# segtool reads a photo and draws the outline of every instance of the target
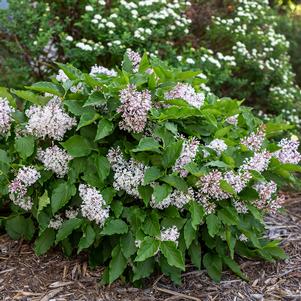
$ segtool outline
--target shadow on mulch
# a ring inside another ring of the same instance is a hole
[[[247,283],[237,278],[232,274],[228,272],[223,273],[222,281],[218,284],[211,281],[205,271],[190,271],[183,274],[183,284],[179,287],[175,286],[166,278],[162,276],[158,278],[149,279],[149,285],[144,289],[134,288],[128,285],[117,283],[107,287],[100,286],[99,279],[103,269],[89,270],[84,257],[69,260],[63,257],[60,252],[53,252],[38,258],[34,253],[31,245],[25,243],[12,241],[5,235],[0,237],[0,300],[47,301],[85,300],[90,301],[111,301],[120,300],[127,301],[178,300],[186,300],[205,301],[209,300],[238,301],[255,300],[253,301],[301,300],[301,195],[295,195],[289,199],[285,206],[287,211],[282,215],[270,216],[266,217],[268,237],[283,239],[282,245],[290,257],[286,260],[275,263],[265,263],[257,261],[241,261],[241,267],[251,280]]]

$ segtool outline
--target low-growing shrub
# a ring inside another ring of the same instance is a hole
[[[279,241],[270,241],[264,237],[263,215],[267,212],[274,213],[279,209],[284,197],[278,192],[281,186],[296,182],[292,172],[299,171],[298,141],[284,138],[270,142],[269,137],[276,139],[281,131],[289,128],[287,124],[263,123],[238,101],[227,98],[205,97],[199,87],[203,82],[200,71],[183,71],[169,67],[157,60],[149,61],[145,54],[141,59],[139,55],[129,50],[124,59],[122,70],[109,70],[100,66],[88,75],[69,65],[61,65],[59,75],[50,82],[37,82],[25,90],[13,91],[22,102],[18,101],[6,91],[0,101],[0,129],[1,139],[0,160],[1,224],[13,239],[35,239],[35,252],[40,255],[59,245],[67,255],[88,251],[90,266],[101,264],[106,266],[102,281],[109,284],[122,276],[129,281],[136,282],[159,270],[179,284],[186,261],[191,261],[199,270],[203,265],[214,280],[219,281],[223,267],[227,267],[241,277],[245,278],[234,258],[236,254],[243,257],[259,257],[268,260],[285,258],[285,253],[278,247]]]

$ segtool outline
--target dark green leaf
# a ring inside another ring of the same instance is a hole
[[[119,219],[113,219],[115,220],[110,220],[110,221],[106,223],[101,233],[103,235],[104,235],[123,234],[128,232],[128,227],[126,223],[123,220]]]
[[[87,126],[95,122],[100,116],[98,113],[94,112],[85,112],[81,115],[79,123],[76,130],[78,130],[83,127],[86,126]]]
[[[206,217],[206,222],[208,230],[209,235],[212,237],[214,237],[219,231],[221,227],[221,222],[217,216],[213,214],[211,214]]]
[[[185,266],[184,259],[181,252],[178,250],[176,245],[175,242],[171,241],[162,241],[160,245],[160,250],[164,256],[166,258],[169,265],[174,266],[184,271],[185,270]]]
[[[16,151],[20,154],[21,158],[25,159],[29,157],[33,154],[35,146],[35,141],[33,136],[25,136],[23,137],[17,137],[15,141],[15,147]]]
[[[222,261],[220,257],[218,255],[210,253],[206,253],[203,258],[203,263],[210,277],[216,282],[220,282],[221,278],[222,266]]]
[[[160,233],[160,227],[158,214],[154,212],[151,212],[146,220],[142,225],[142,229],[146,235],[157,237]]]
[[[34,247],[35,253],[39,256],[44,254],[54,245],[55,239],[55,230],[51,228],[46,228],[41,235],[36,239]]]
[[[142,241],[137,253],[137,257],[136,257],[135,261],[144,261],[149,258],[155,255],[158,251],[160,244],[160,243],[158,240],[151,237],[145,237],[143,241]]]
[[[162,176],[163,174],[163,173],[158,167],[154,166],[151,166],[153,167],[149,167],[145,172],[144,177],[144,185],[150,184],[152,182],[156,180]]]
[[[60,86],[50,82],[37,82],[30,86],[25,86],[25,88],[32,90],[38,91],[40,92],[53,94],[59,96],[63,96],[64,92],[62,88]]]
[[[184,237],[187,250],[190,246],[192,242],[196,237],[196,231],[192,226],[192,221],[190,218],[186,223],[184,227]]]
[[[167,146],[163,153],[162,159],[162,163],[165,168],[168,168],[173,166],[180,155],[181,154],[183,141],[177,141]]]
[[[242,272],[238,264],[232,259],[226,256],[225,256],[222,258],[224,263],[237,275],[241,278],[247,281],[248,279],[246,275]]]
[[[171,192],[172,190],[171,186],[167,185],[168,184],[164,184],[162,185],[156,185],[154,188],[153,196],[154,196],[156,202],[159,203],[165,199]]]
[[[113,249],[112,254],[112,260],[110,261],[109,268],[109,283],[111,283],[115,281],[118,277],[122,275],[123,272],[127,265],[127,260],[122,253],[121,249],[119,245],[118,245]]]
[[[72,218],[74,219],[69,219],[65,221],[64,222],[58,231],[56,237],[56,243],[57,243],[67,238],[72,232],[80,227],[83,221],[82,219],[76,218]]]
[[[145,137],[140,140],[138,146],[131,151],[136,152],[150,151],[160,153],[160,145],[158,141],[153,138],[149,137]]]
[[[176,188],[181,191],[186,192],[187,192],[188,188],[188,186],[187,184],[181,177],[172,175],[167,175],[160,179],[162,181]]]
[[[77,253],[79,254],[82,250],[90,247],[93,243],[95,239],[96,235],[94,230],[90,224],[88,224],[85,228],[83,232],[83,235],[80,240],[78,245],[78,249]]]
[[[59,210],[66,205],[71,198],[73,196],[76,194],[76,190],[75,186],[70,184],[66,182],[62,182],[57,185],[57,187],[53,190],[51,198],[51,203],[52,213],[54,214]]]
[[[106,137],[112,133],[114,129],[114,126],[112,122],[104,118],[100,120],[98,124],[97,131],[95,139],[95,141],[102,139]]]
[[[89,142],[86,138],[83,137],[78,135],[73,135],[75,136],[71,136],[67,141],[61,143],[61,144],[67,151],[71,156],[75,158],[77,157],[81,157],[89,155],[91,152],[91,146]]]
[[[133,281],[136,281],[143,278],[150,276],[154,269],[155,263],[154,259],[152,258],[148,258],[148,259],[142,262],[138,262],[134,268],[133,269],[134,272]]]
[[[191,221],[192,227],[196,230],[198,225],[200,225],[204,216],[204,211],[202,207],[195,201],[191,201],[190,204],[189,210],[191,214]]]
[[[133,235],[131,231],[128,232],[128,233],[120,237],[120,245],[123,255],[127,258],[131,257],[135,253],[137,249],[135,244],[135,240]]]

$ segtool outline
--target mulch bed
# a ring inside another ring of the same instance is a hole
[[[149,301],[158,300],[163,301],[180,300],[211,301],[215,300],[236,301],[255,300],[253,301],[301,300],[301,195],[291,196],[285,206],[286,212],[281,215],[268,216],[266,220],[267,224],[267,236],[274,238],[279,238],[283,240],[282,244],[289,256],[288,260],[271,263],[241,260],[241,268],[246,273],[250,280],[249,282],[242,281],[229,272],[223,273],[222,281],[218,284],[211,281],[205,271],[190,270],[183,275],[183,283],[180,287],[172,284],[167,278],[160,276],[148,280],[144,289],[135,288],[120,282],[106,287],[100,286],[99,281],[103,269],[89,270],[85,257],[78,257],[71,259],[65,259],[59,251],[54,251],[38,258],[34,253],[30,244],[10,240],[6,235],[0,236],[0,300],[47,301],[85,300],[90,301],[113,301],[117,300],[132,301]]]

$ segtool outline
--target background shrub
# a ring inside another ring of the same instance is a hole
[[[203,266],[215,281],[219,281],[223,267],[228,267],[240,277],[245,278],[234,258],[235,253],[245,257],[259,257],[268,260],[286,257],[276,241],[269,241],[263,237],[264,227],[263,217],[265,212],[277,212],[284,198],[278,193],[282,185],[297,183],[292,172],[301,170],[298,164],[301,157],[297,150],[299,142],[293,139],[280,138],[282,131],[290,129],[290,125],[270,122],[265,125],[251,113],[251,109],[230,98],[218,98],[211,94],[206,97],[198,88],[204,81],[199,71],[185,71],[170,68],[156,59],[149,61],[145,54],[141,59],[138,53],[128,51],[121,70],[110,70],[100,66],[94,67],[91,73],[83,73],[70,65],[60,65],[60,73],[49,82],[38,82],[24,90],[12,91],[22,102],[16,107],[15,98],[6,91],[6,97],[0,100],[0,128],[1,138],[0,156],[1,170],[0,181],[2,210],[1,223],[12,238],[35,239],[36,254],[43,254],[55,245],[60,246],[67,255],[84,250],[88,252],[90,265],[102,264],[107,266],[102,280],[108,284],[122,276],[135,283],[148,276],[158,269],[178,284],[187,259],[199,269]]]

